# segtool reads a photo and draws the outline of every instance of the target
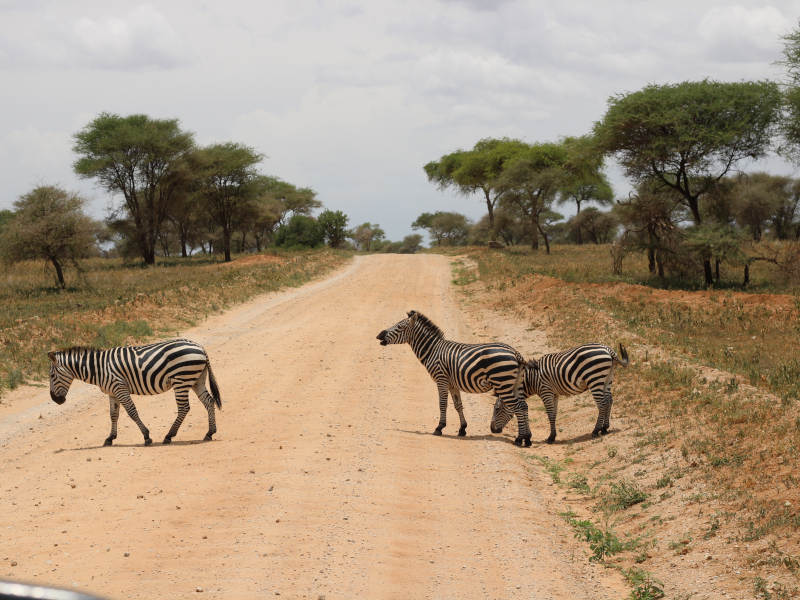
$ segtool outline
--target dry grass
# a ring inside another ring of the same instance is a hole
[[[713,291],[663,290],[620,281],[590,268],[597,259],[582,249],[556,247],[552,257],[520,251],[502,252],[473,248],[465,252],[477,265],[475,285],[463,267],[456,272],[476,300],[512,316],[527,328],[546,330],[550,346],[560,349],[588,341],[623,342],[630,350],[633,364],[615,380],[615,415],[624,414],[625,428],[599,441],[567,441],[562,445],[539,447],[552,469],[560,470],[561,486],[583,499],[584,513],[569,517],[575,522],[612,523],[604,533],[641,541],[608,561],[625,568],[641,563],[663,577],[680,561],[700,563],[708,556],[735,565],[743,586],[752,594],[754,580],[769,583],[773,590],[797,590],[800,585],[800,476],[797,469],[800,452],[800,304],[796,295]],[[595,415],[590,399],[563,403],[560,420],[579,416],[589,422]],[[673,594],[683,584],[664,579]]]
[[[7,269],[0,280],[0,380],[0,394],[28,379],[41,378],[46,372],[48,350],[76,345],[111,346],[140,342],[155,337],[166,337],[200,321],[209,315],[258,294],[301,284],[343,263],[349,257],[348,253],[324,250],[304,252],[287,252],[243,257],[230,263],[222,263],[212,258],[167,259],[150,268],[126,264],[116,259],[94,259],[82,263],[82,273],[71,272],[66,291],[60,291],[52,285],[52,277],[40,263],[20,263]]]

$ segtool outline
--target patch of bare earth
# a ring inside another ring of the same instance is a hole
[[[465,395],[468,437],[458,438],[454,411],[443,437],[430,435],[439,418],[435,386],[408,346],[381,347],[374,336],[413,308],[431,317],[453,340],[478,341],[485,335],[508,337],[495,319],[485,331],[461,311],[451,286],[449,260],[440,256],[377,255],[360,258],[334,275],[298,289],[260,297],[180,333],[206,345],[224,402],[214,442],[202,443],[207,415],[193,396],[191,411],[171,446],[159,444],[177,410],[171,394],[134,399],[156,443],[143,447],[140,433],[124,414],[113,447],[101,447],[109,429],[108,401],[96,388],[76,383],[62,408],[49,401],[46,387],[23,387],[5,396],[0,425],[0,577],[83,589],[112,598],[387,598],[620,599],[630,592],[619,573],[588,561],[588,552],[558,515],[561,506],[547,479],[507,437],[489,434],[491,397]]]
[[[668,598],[789,598],[798,596],[800,544],[797,531],[800,490],[797,484],[797,455],[777,451],[769,410],[782,400],[763,390],[737,382],[734,394],[740,399],[741,425],[732,417],[729,435],[721,434],[712,411],[684,408],[687,386],[638,382],[637,375],[656,364],[667,365],[692,381],[687,392],[715,402],[714,394],[728,393],[719,386],[737,379],[733,374],[704,366],[650,342],[625,328],[602,310],[589,308],[586,297],[611,295],[655,302],[714,303],[726,296],[751,307],[782,311],[797,310],[793,296],[733,294],[728,292],[671,292],[624,284],[574,284],[550,277],[536,275],[489,290],[478,280],[462,287],[461,304],[470,326],[485,340],[498,339],[511,344],[528,357],[566,348],[563,327],[587,324],[583,341],[596,341],[614,345],[624,339],[635,367],[616,370],[611,434],[594,440],[589,436],[598,412],[589,394],[559,400],[557,444],[534,443],[529,453],[540,458],[531,462],[531,471],[544,479],[551,479],[542,463],[560,466],[560,483],[550,483],[544,502],[550,513],[569,512],[614,531],[621,539],[638,540],[633,549],[605,559],[608,565],[645,570],[661,581]],[[617,511],[603,511],[612,485],[624,482],[646,493],[646,500]],[[534,439],[544,440],[548,433],[547,419],[536,396],[529,400]],[[786,445],[796,436],[799,412],[789,408],[781,418],[786,421]],[[725,450],[716,462],[695,450],[708,439]],[[761,428],[752,425],[752,410],[763,416]],[[571,311],[580,305],[582,321],[572,321]],[[469,259],[456,257],[461,271]],[[581,477],[589,487],[579,488]]]

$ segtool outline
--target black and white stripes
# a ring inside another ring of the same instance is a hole
[[[377,337],[381,345],[409,343],[417,357],[426,368],[438,387],[440,420],[433,434],[440,435],[446,424],[446,413],[448,392],[451,396],[460,420],[459,436],[465,436],[467,424],[463,412],[460,392],[477,393],[493,392],[518,417],[519,433],[515,444],[529,446],[531,435],[528,428],[527,403],[522,399],[516,400],[514,394],[520,368],[524,361],[521,355],[508,345],[499,343],[469,344],[446,340],[441,330],[420,312],[410,311],[407,318],[380,332]]]
[[[50,392],[52,400],[62,405],[72,382],[76,378],[99,387],[103,392],[109,395],[110,404],[111,432],[103,444],[110,445],[117,436],[117,424],[120,403],[141,431],[146,445],[152,442],[148,430],[140,419],[130,395],[149,395],[158,394],[174,388],[179,413],[163,441],[167,445],[177,433],[189,409],[188,393],[192,388],[207,410],[209,426],[205,439],[210,441],[216,430],[214,404],[221,409],[221,397],[205,350],[197,343],[184,339],[174,339],[146,345],[102,349],[79,347],[47,353],[51,361],[50,374]],[[205,387],[206,375],[210,381],[211,393]]]
[[[500,431],[510,419],[520,399],[535,394],[539,395],[543,402],[547,413],[550,426],[550,434],[546,441],[551,444],[556,438],[555,422],[557,413],[558,396],[571,396],[589,389],[598,408],[598,417],[592,435],[607,434],[610,423],[610,416],[613,400],[611,392],[614,364],[627,366],[629,362],[627,353],[621,343],[619,356],[611,347],[594,343],[582,345],[562,352],[547,354],[536,360],[532,360],[525,364],[521,374],[514,403],[508,404],[497,401],[492,418],[492,432]]]

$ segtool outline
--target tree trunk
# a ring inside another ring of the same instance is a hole
[[[579,226],[576,232],[576,242],[578,245],[582,245],[583,241],[582,240],[582,228],[580,227]],[[576,201],[577,209],[576,216],[580,214],[581,206],[581,201],[577,198]]]
[[[715,282],[719,284],[720,276],[720,264],[721,260],[717,259],[715,261]]]
[[[493,211],[494,207],[494,203],[491,199],[489,190],[483,189],[485,196],[486,201],[489,220],[489,232],[490,240],[496,240],[496,233],[494,230],[494,215]]]
[[[652,247],[647,249],[648,261],[648,267],[650,273],[656,273],[656,264],[655,251]]]
[[[743,287],[747,287],[750,281],[750,276],[749,263],[745,263],[744,267],[743,286]]]
[[[224,258],[225,262],[229,262],[232,260],[231,255],[231,231],[227,228],[223,228],[223,244]]]
[[[665,277],[664,272],[664,266],[663,261],[659,253],[656,257],[657,268],[658,276],[662,281]]]
[[[55,268],[58,282],[59,286],[63,289],[65,288],[65,282],[61,265],[56,257],[50,257],[51,262]]]
[[[714,280],[713,279],[713,274],[710,259],[706,257],[703,261],[704,274],[706,287],[713,287]]]

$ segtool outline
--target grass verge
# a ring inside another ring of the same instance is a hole
[[[0,282],[0,368],[0,394],[19,385],[25,381],[45,377],[47,370],[47,351],[77,345],[105,347],[136,343],[159,337],[168,337],[203,320],[208,316],[263,293],[300,285],[344,263],[353,253],[327,250],[246,255],[227,264],[207,257],[163,260],[149,268],[124,263],[116,259],[92,259],[84,263],[81,273],[70,281],[67,290],[60,291],[50,285],[50,279],[39,263],[21,263],[8,269]]]

